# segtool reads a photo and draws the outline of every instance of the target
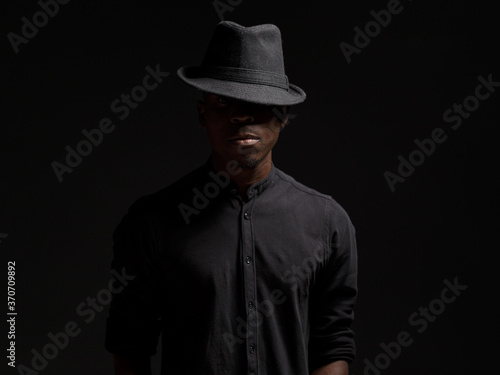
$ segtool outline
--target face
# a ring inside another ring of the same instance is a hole
[[[204,100],[198,102],[199,121],[206,130],[215,160],[222,165],[235,159],[242,168],[250,168],[255,167],[263,161],[271,161],[271,152],[287,119],[281,115],[285,112],[285,107],[268,106],[241,101],[214,94],[204,93]]]

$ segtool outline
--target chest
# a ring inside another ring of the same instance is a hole
[[[238,204],[222,206],[207,212],[196,221],[171,233],[173,239],[168,242],[162,266],[166,287],[175,295],[180,289],[183,294],[206,301],[209,296],[217,296],[236,295],[250,283],[254,284],[256,288],[264,291],[278,289],[287,294],[307,295],[309,286],[313,283],[317,270],[322,266],[327,240],[325,234],[325,223],[318,214],[316,219],[289,206],[275,206]]]

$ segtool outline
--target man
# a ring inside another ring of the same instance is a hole
[[[212,152],[205,164],[159,192],[139,199],[131,208],[115,231],[113,269],[124,270],[134,278],[125,289],[113,298],[108,317],[106,347],[114,356],[115,374],[151,374],[150,357],[155,353],[160,332],[162,336],[162,374],[347,375],[355,350],[351,325],[356,294],[356,249],[354,229],[345,211],[331,198],[299,183],[276,167],[272,161],[272,150],[287,120],[286,113],[288,107],[306,100],[304,91],[288,82],[284,69],[280,31],[275,25],[260,25],[246,28],[235,23],[223,21],[217,26],[201,66],[180,68],[178,74],[182,80],[203,92],[203,99],[198,102],[199,121],[207,133]]]

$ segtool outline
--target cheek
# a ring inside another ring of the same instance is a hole
[[[266,138],[270,139],[275,141],[278,137],[281,130],[281,122],[275,117],[277,116],[273,116],[270,114],[266,114],[265,119],[263,122],[264,126],[263,131],[265,131]]]
[[[226,123],[230,121],[231,115],[231,110],[229,107],[225,108],[214,108],[211,106],[206,108],[205,114],[207,121],[210,121],[214,123]]]
[[[275,144],[279,136],[279,127],[269,126],[271,127],[266,127],[262,132],[262,136],[265,141],[265,143],[273,145]]]
[[[227,130],[227,126],[223,119],[218,116],[217,117],[213,116],[207,116],[206,119],[205,127],[208,136],[211,141],[216,141],[226,136]]]

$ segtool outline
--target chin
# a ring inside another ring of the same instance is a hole
[[[248,157],[238,158],[237,161],[240,168],[245,169],[249,169],[257,167],[262,161],[265,157],[258,155],[254,155],[254,157]]]

